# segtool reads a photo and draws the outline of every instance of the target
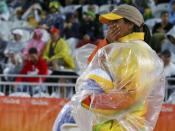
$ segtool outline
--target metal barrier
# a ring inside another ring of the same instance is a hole
[[[165,92],[165,100],[164,98],[165,103],[166,103],[170,95],[170,93],[169,92],[174,90],[175,92],[175,77],[169,77],[171,78],[166,78]]]
[[[75,82],[72,82],[71,79],[77,79],[78,77],[79,76],[71,75],[39,75],[35,76],[21,75],[6,75],[0,74],[0,92],[4,93],[4,94],[8,94],[10,95],[11,93],[18,92],[18,90],[14,87],[21,86],[28,86],[27,91],[30,91],[30,88],[36,88],[40,87],[39,91],[43,92],[44,89],[44,93],[47,93],[51,95],[51,94],[55,93],[55,95],[57,95],[56,93],[60,94],[60,97],[65,98],[70,98],[74,93]],[[43,78],[47,78],[62,79],[62,81],[54,82],[44,82],[35,83],[23,82],[19,83],[12,81],[2,81],[2,77],[9,77],[13,78],[18,77],[34,77],[42,79]],[[165,103],[168,99],[169,95],[168,91],[174,89],[175,91],[175,78],[167,78],[165,92]],[[168,81],[174,81],[174,85],[170,85]],[[31,94],[29,95],[34,96],[33,91],[29,93]],[[9,88],[9,92],[7,93],[6,88]],[[50,89],[50,93],[49,91]]]
[[[74,93],[75,81],[74,83],[73,79],[76,80],[78,76],[72,75],[39,75],[35,76],[21,75],[6,75],[0,74],[0,90],[1,94],[0,95],[19,96],[32,97],[48,97],[46,98],[52,97],[71,98],[71,97]],[[51,82],[47,81],[45,82],[41,82],[41,81],[37,83],[23,82],[7,81],[3,81],[2,79],[3,77],[10,78],[23,77],[23,78],[27,77],[28,78],[32,77],[35,78],[35,77],[40,79],[44,78],[51,79],[56,79],[59,81],[55,82]],[[24,95],[25,94],[27,95]]]

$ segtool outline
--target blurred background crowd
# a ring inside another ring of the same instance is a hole
[[[32,76],[39,75],[55,75],[57,71],[70,71],[78,73],[77,60],[76,62],[75,56],[77,49],[89,43],[96,45],[100,43],[105,38],[105,34],[107,30],[107,26],[99,23],[98,18],[99,15],[110,11],[119,5],[125,3],[136,6],[141,11],[148,26],[152,34],[149,45],[153,48],[164,62],[165,74],[168,77],[173,77],[175,73],[175,0],[1,0],[0,3],[0,74],[8,75],[11,74],[23,74]],[[0,80],[3,81],[30,82],[36,82],[53,81],[53,79],[49,80],[45,78],[41,79],[34,77],[27,78],[19,77],[14,78],[4,77]]]

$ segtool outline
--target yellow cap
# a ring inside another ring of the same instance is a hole
[[[111,12],[111,13],[104,14],[99,17],[99,21],[102,23],[108,23],[110,21],[120,19],[124,17],[121,16],[116,14]]]
[[[125,18],[132,22],[139,27],[142,25],[143,25],[144,21],[143,17],[139,10],[135,7],[130,5],[124,4],[122,5],[120,5],[115,9],[111,12],[106,14],[101,15],[99,18],[100,22],[104,24],[106,23],[106,25],[109,21],[116,20],[123,18]]]

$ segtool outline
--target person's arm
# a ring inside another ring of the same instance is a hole
[[[43,60],[42,59],[41,64],[38,75],[48,75],[48,68],[47,63]],[[45,81],[46,78],[42,77],[44,78],[41,78],[42,82]]]
[[[48,54],[50,43],[51,42],[48,42],[45,47],[44,47],[42,56],[44,60],[45,59],[47,62],[49,59]]]
[[[75,69],[75,64],[74,60],[70,54],[66,54],[62,57],[64,58],[64,62],[70,67],[68,68]]]
[[[23,67],[19,74],[21,75],[26,74],[27,74],[27,72],[29,69],[29,64],[30,63],[26,62]],[[24,78],[25,77],[17,77],[15,81],[18,82],[22,82]]]
[[[33,6],[32,6],[22,15],[22,19],[25,20],[27,19],[29,15],[33,10]]]
[[[135,91],[127,92],[123,90],[122,90],[118,92],[105,93],[97,95],[91,96],[92,102],[92,106],[93,108],[102,109],[113,109],[118,110],[125,109],[132,105],[135,101],[134,97],[136,93]]]
[[[100,51],[106,54],[98,54],[100,55],[94,60],[98,61],[98,66],[111,76],[111,80],[113,84],[113,86],[107,87],[108,85],[104,83],[106,80],[103,82],[97,77],[87,77],[95,81],[102,88],[104,92],[96,94],[97,93],[92,93],[92,95],[90,95],[88,99],[90,99],[90,108],[99,109],[113,109],[118,110],[125,109],[129,107],[137,101],[137,97],[140,90],[136,90],[140,88],[141,88],[139,82],[139,68],[137,62],[137,57],[133,51],[128,48],[124,49],[116,49],[111,55],[105,53],[108,53],[104,51]],[[103,77],[104,80],[105,76],[106,75],[101,74],[100,75],[97,71],[97,75],[100,77]],[[104,56],[101,55],[105,55],[103,59],[99,58]],[[87,101],[87,99],[86,99],[82,101]],[[92,63],[93,65],[93,60]]]
[[[36,21],[39,22],[41,21],[41,18],[37,9],[34,9],[34,16]]]

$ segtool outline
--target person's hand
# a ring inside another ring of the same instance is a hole
[[[109,29],[108,29],[106,38],[109,42],[113,42],[117,40],[119,38],[121,29],[119,28],[117,24],[114,23],[114,24],[109,25]]]

